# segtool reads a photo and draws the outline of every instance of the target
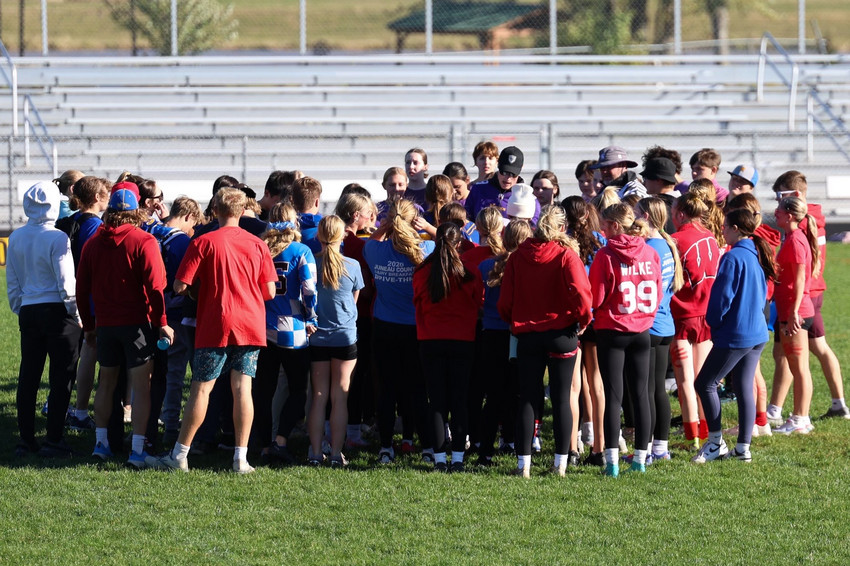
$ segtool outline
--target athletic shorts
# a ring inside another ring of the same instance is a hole
[[[819,294],[820,295],[810,297],[815,311],[812,327],[808,329],[809,340],[825,336],[825,332],[824,323],[822,315],[823,297],[823,293]]]
[[[104,367],[117,367],[125,363],[128,369],[140,366],[152,359],[157,338],[157,334],[151,327],[149,323],[144,325],[135,325],[100,327],[96,328],[96,338],[97,362]]]
[[[596,333],[594,327],[594,326],[592,321],[585,329],[579,338],[580,343],[590,343],[594,344],[597,343]]]
[[[252,378],[256,376],[257,363],[260,346],[227,346],[226,347],[204,348],[195,348],[192,381],[207,382],[214,380],[226,372],[235,370]]]
[[[711,340],[711,331],[705,320],[705,316],[700,316],[696,317],[691,317],[683,319],[674,320],[675,326],[675,331],[674,340],[685,340],[692,344],[696,344]]]
[[[809,332],[809,338],[811,338],[811,329],[814,323],[815,317],[807,317],[809,318],[804,318],[801,325],[801,329]],[[777,343],[781,341],[781,325],[786,323],[788,321],[779,321],[777,326],[778,330],[774,332],[774,339]]]
[[[328,362],[333,359],[337,360],[348,361],[357,359],[357,345],[353,344],[348,346],[310,346],[309,350],[311,362]]]

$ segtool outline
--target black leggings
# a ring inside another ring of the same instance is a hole
[[[381,446],[385,448],[391,447],[395,420],[397,402],[403,417],[406,415],[416,423],[422,448],[431,448],[433,444],[431,430],[428,424],[428,409],[427,394],[420,359],[415,325],[399,324],[373,319],[373,360],[379,383],[379,396],[377,409]]]
[[[66,415],[69,404],[71,387],[75,378],[81,329],[74,319],[68,315],[64,303],[43,303],[21,306],[19,313],[19,325],[21,336],[21,358],[16,399],[18,427],[22,441],[33,446],[35,442],[35,414],[34,410],[46,358],[50,360],[48,376],[49,382],[47,429],[47,441],[56,442],[62,440]]]
[[[635,448],[643,450],[647,449],[651,433],[647,382],[650,368],[650,337],[648,331],[633,333],[610,330],[596,329],[598,349],[598,360],[605,393],[604,432],[606,449],[618,447],[620,432],[620,412],[623,400],[624,384],[628,380],[633,402],[635,427]]]
[[[296,349],[281,348],[274,344],[260,349],[257,366],[256,376],[252,384],[252,397],[254,405],[254,418],[251,435],[253,444],[259,448],[268,446],[273,432],[288,439],[294,427],[305,415],[306,393],[310,367],[310,357],[308,348]],[[288,388],[288,396],[281,409],[277,432],[272,430],[272,405],[281,365],[286,373]]]
[[[669,397],[666,391],[665,384],[669,359],[669,349],[672,342],[673,336],[662,336],[650,335],[650,364],[648,386],[648,396],[650,415],[650,428],[653,432],[654,440],[669,440],[671,413]]]
[[[517,352],[520,396],[517,422],[516,449],[518,455],[530,455],[534,429],[535,405],[543,395],[543,377],[548,366],[550,394],[553,406],[553,424],[556,454],[567,454],[570,447],[570,435],[572,427],[572,417],[569,400],[572,379],[578,344],[575,327],[570,327],[565,329],[518,334]]]
[[[517,363],[509,359],[510,337],[510,330],[492,330],[484,329],[481,334],[481,373],[487,377],[484,381],[486,397],[486,403],[482,411],[480,444],[480,454],[491,458],[495,453],[494,444],[499,424],[502,423],[502,438],[508,443],[513,442],[516,424],[516,413],[518,404]]]
[[[475,343],[469,341],[447,340],[423,340],[418,343],[427,389],[430,410],[429,414],[435,452],[443,452],[445,441],[445,424],[451,412],[452,447],[452,452],[464,452],[468,425],[467,398],[475,351]]]

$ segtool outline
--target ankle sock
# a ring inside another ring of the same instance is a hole
[[[767,408],[767,414],[768,418],[781,418],[781,407],[773,404],[769,404]]]
[[[646,464],[647,450],[640,450],[636,449],[634,452],[633,462],[636,462],[640,464]]]
[[[836,399],[832,399],[832,401],[831,408],[834,410],[838,410],[844,407],[845,407],[845,402],[844,398],[840,398]]]
[[[683,424],[684,432],[686,440],[692,440],[698,437],[699,432],[698,421],[692,422],[684,422]]]
[[[531,465],[531,454],[527,455],[518,455],[517,457],[518,461],[517,466],[518,469],[530,469]]]
[[[191,446],[181,444],[178,442],[176,442],[171,452],[171,456],[175,459],[187,459],[190,447]]]
[[[659,455],[663,454],[668,451],[668,440],[653,440],[652,445],[652,451],[653,455]]]
[[[447,461],[447,456],[445,452],[435,452],[434,455],[434,459],[435,463],[441,463],[445,464]]]
[[[464,460],[464,452],[462,451],[452,451],[451,454],[451,459],[452,463],[462,463]]]
[[[604,456],[606,464],[611,464],[618,465],[619,457],[619,448],[607,449],[607,447],[604,451]]]
[[[234,449],[233,461],[247,461],[247,447],[236,446]]]
[[[767,425],[768,421],[768,417],[766,411],[762,412],[756,412],[755,424],[759,426],[763,426]]]
[[[720,445],[722,441],[722,431],[714,431],[708,433],[707,438],[709,441],[715,444]]]
[[[132,434],[132,451],[140,455],[144,450],[144,445],[145,437],[144,435],[140,435]]]
[[[99,443],[105,447],[109,449],[109,444],[107,436],[107,427],[98,427],[95,429],[96,437],[96,443]]]
[[[698,425],[698,432],[700,440],[704,440],[708,438],[708,424],[706,420],[700,418]]]
[[[741,443],[737,443],[736,446],[736,452],[740,454],[743,454],[749,451],[750,445],[751,444]]]

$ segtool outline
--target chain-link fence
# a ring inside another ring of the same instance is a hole
[[[736,52],[756,50],[762,33],[769,31],[797,52],[845,52],[850,50],[850,3],[833,0],[621,0],[360,0],[351,3],[334,0],[82,0],[72,1],[24,0],[0,3],[0,38],[15,55],[38,55],[107,52],[138,55],[248,52],[253,53],[297,54],[424,52],[470,52],[484,50],[539,50],[545,53],[651,53]]]

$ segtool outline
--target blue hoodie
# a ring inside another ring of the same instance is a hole
[[[768,340],[767,327],[763,312],[766,299],[767,287],[764,272],[760,264],[757,250],[751,239],[743,239],[738,242],[727,252],[721,258],[716,278],[711,290],[706,316],[706,321],[711,328],[713,345],[723,348],[748,348],[764,343]]]

